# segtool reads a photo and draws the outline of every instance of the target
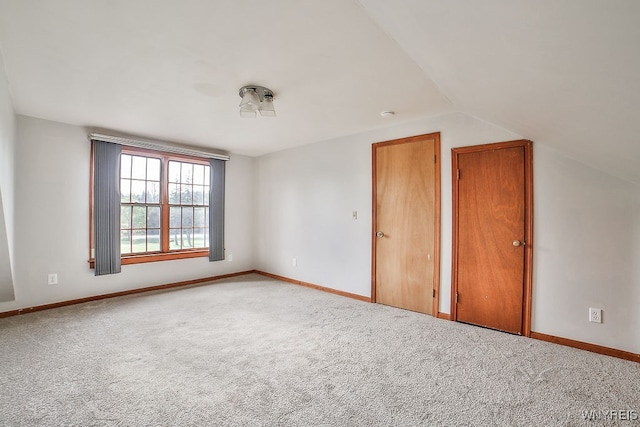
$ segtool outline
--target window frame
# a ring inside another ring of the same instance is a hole
[[[201,257],[209,257],[209,246],[204,248],[170,249],[169,239],[170,235],[169,223],[170,219],[169,212],[170,207],[168,189],[168,169],[170,161],[177,161],[203,165],[209,167],[210,165],[209,159],[185,155],[128,146],[123,146],[121,155],[125,155],[149,157],[160,159],[161,164],[160,187],[160,232],[161,240],[160,251],[153,252],[121,254],[121,264],[125,265]],[[94,187],[93,183],[94,175],[94,155],[92,146],[91,154],[90,177],[90,255],[89,260],[90,268],[95,268],[94,252],[95,246],[93,220],[93,213]]]

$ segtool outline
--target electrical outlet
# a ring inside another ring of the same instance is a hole
[[[297,267],[297,260],[296,258],[292,258],[292,265],[293,267]]]
[[[48,285],[54,285],[58,284],[58,278],[57,274],[53,273],[48,275]]]
[[[228,262],[232,262],[233,260],[233,254],[229,253],[227,257]]]
[[[357,220],[358,218],[358,211],[356,210],[357,211],[352,211],[352,218],[353,220]]]
[[[602,309],[596,308],[589,308],[589,321],[592,322],[598,323],[602,323]]]

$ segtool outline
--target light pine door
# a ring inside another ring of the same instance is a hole
[[[374,289],[375,301],[382,304],[433,315],[438,262],[436,242],[439,242],[439,225],[437,213],[439,206],[439,155],[439,134],[431,134],[382,143],[374,144],[374,235],[373,239],[374,261]]]
[[[457,221],[455,233],[458,237],[455,243],[457,271],[453,278],[457,281],[455,299],[457,320],[464,322],[522,335],[526,302],[525,297],[525,278],[527,203],[525,156],[526,146],[509,147],[456,154],[457,164],[456,178],[457,182]]]

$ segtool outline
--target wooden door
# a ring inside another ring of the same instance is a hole
[[[530,141],[516,141],[508,143],[497,144],[453,150],[454,176],[454,267],[454,288],[455,320],[518,334],[529,335],[530,293],[527,289],[530,261],[531,230],[530,175]]]
[[[432,315],[438,310],[433,308],[437,295],[439,276],[439,133],[373,144],[374,191],[373,196],[373,255],[372,294],[374,302]]]

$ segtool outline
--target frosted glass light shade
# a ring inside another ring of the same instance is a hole
[[[269,96],[265,96],[263,101],[260,106],[259,110],[262,116],[271,117],[275,117],[276,115],[275,109],[273,103],[273,97]]]
[[[240,112],[240,117],[243,118],[256,118],[256,111],[244,110],[241,107]]]
[[[250,89],[245,91],[240,104],[241,112],[242,110],[249,111],[256,111],[260,106],[260,100],[258,95],[254,90]]]

